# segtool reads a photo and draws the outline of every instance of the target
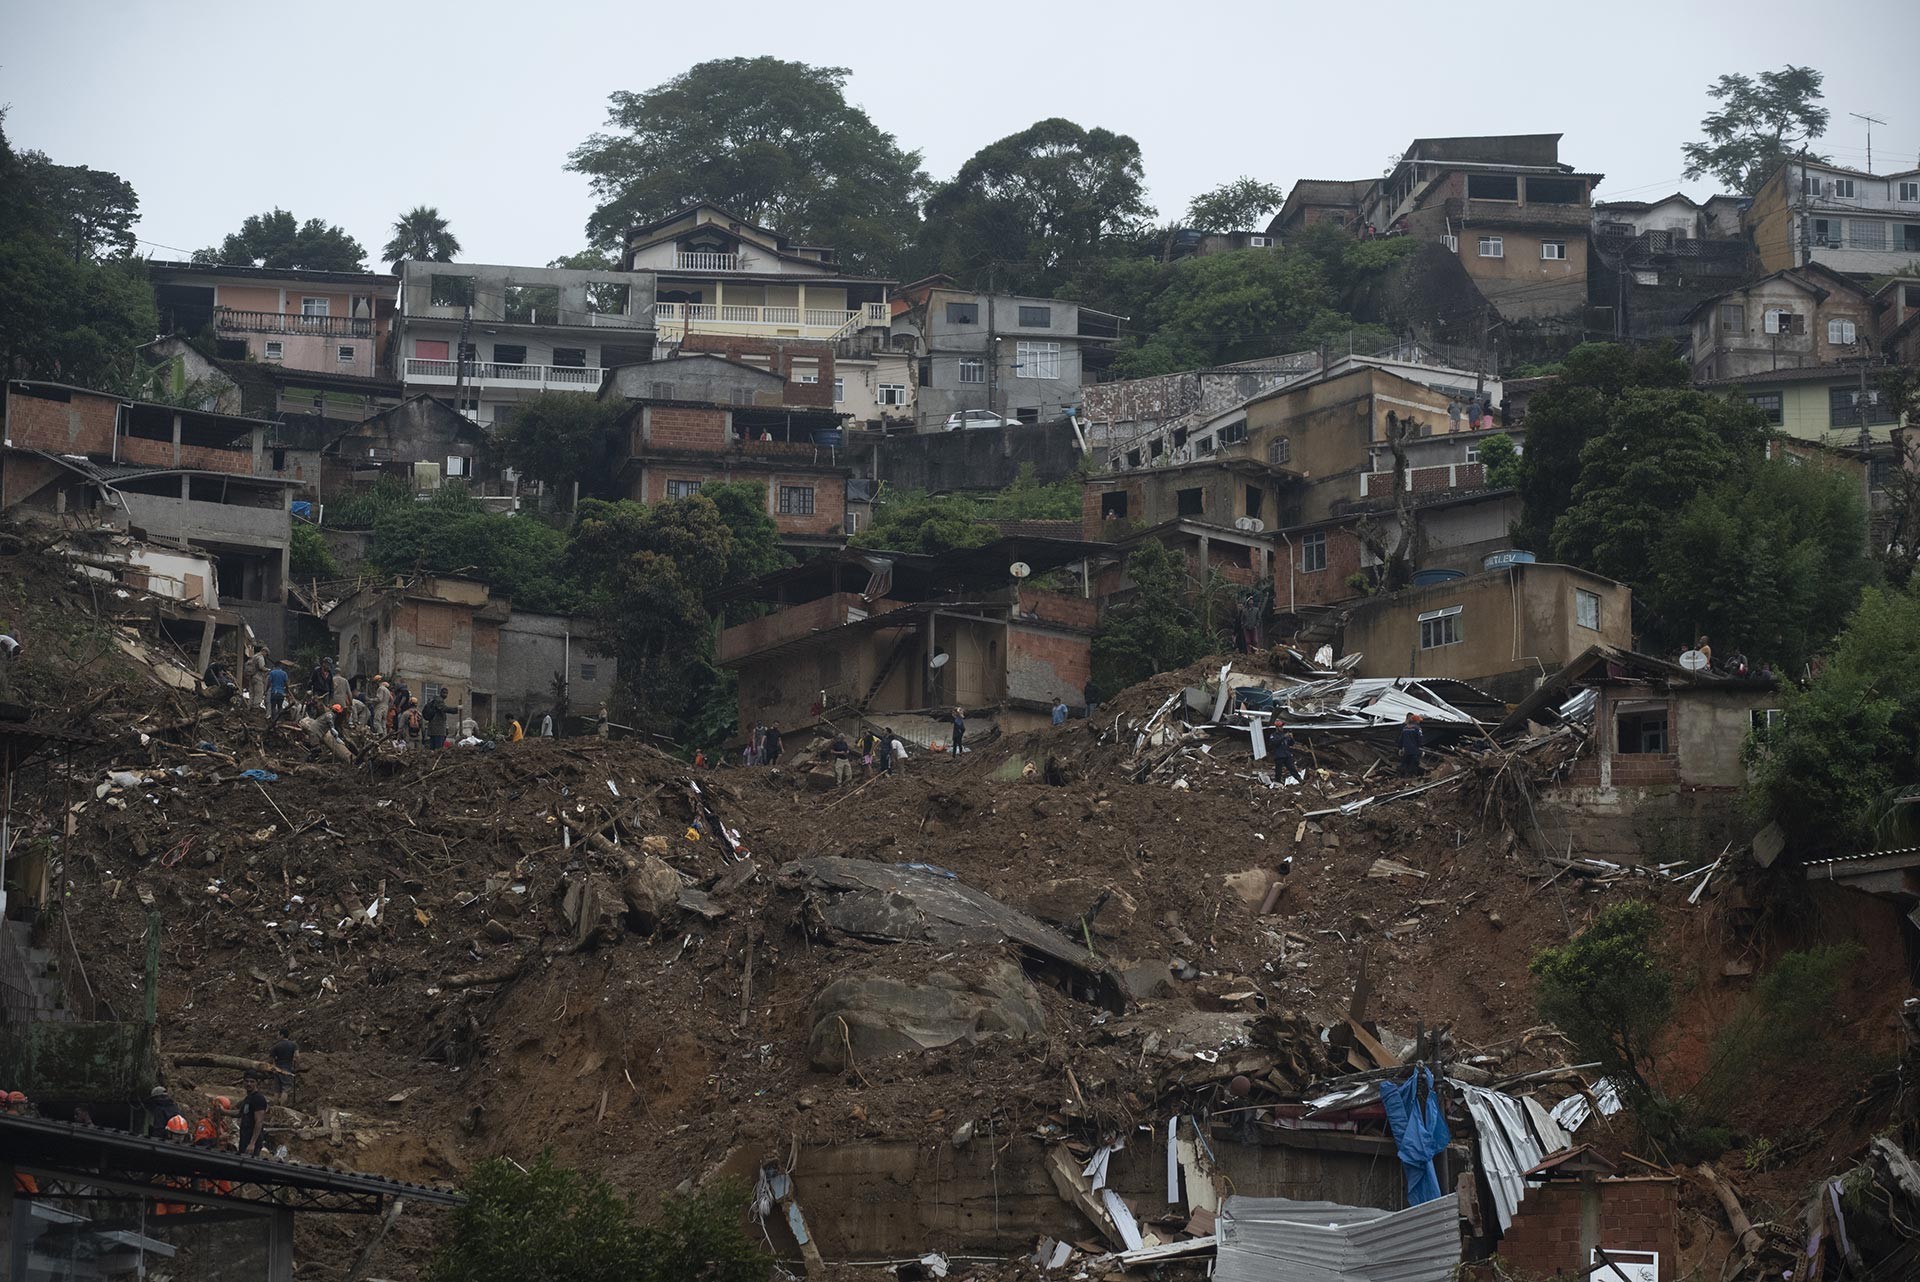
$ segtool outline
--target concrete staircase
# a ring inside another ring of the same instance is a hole
[[[13,920],[0,921],[0,979],[6,986],[5,998],[9,1017],[21,1016],[30,1021],[73,1022],[76,1016],[64,1004],[58,959],[51,950],[32,946],[32,924]]]

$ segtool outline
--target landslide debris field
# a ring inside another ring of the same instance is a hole
[[[482,1157],[554,1152],[650,1200],[738,1158],[783,1158],[807,1144],[881,1139],[941,1145],[965,1119],[1007,1135],[1051,1127],[1090,1138],[1163,1116],[1165,1096],[1247,1072],[1262,1095],[1294,1093],[1359,1063],[1316,1035],[1354,1011],[1389,1045],[1446,1025],[1456,1054],[1494,1079],[1568,1063],[1570,1051],[1534,1014],[1526,964],[1617,896],[1646,896],[1668,920],[1677,955],[1703,975],[1677,1061],[1712,1030],[1724,961],[1772,948],[1721,885],[1690,907],[1688,883],[1546,866],[1508,826],[1519,779],[1560,769],[1575,745],[1561,737],[1517,753],[1484,741],[1438,753],[1424,780],[1395,780],[1389,753],[1362,738],[1301,737],[1302,782],[1276,788],[1242,742],[1137,735],[1169,693],[1217,672],[1220,658],[1154,680],[1064,728],[987,740],[959,759],[916,754],[898,775],[836,789],[805,743],[786,768],[700,771],[636,741],[561,740],[377,757],[359,768],[310,757],[300,732],[117,677],[91,688],[69,671],[35,715],[104,740],[46,772],[41,835],[71,834],[59,849],[63,915],[92,993],[125,1014],[138,1009],[150,912],[162,923],[158,1048],[175,1094],[231,1093],[237,1073],[184,1063],[210,1054],[258,1059],[286,1025],[306,1065],[295,1096],[269,1122],[294,1159],[449,1184]],[[361,1226],[312,1215],[302,1219],[302,1276],[335,1277]],[[1779,1176],[1784,1192],[1852,1148],[1863,1133],[1841,1116]],[[387,1241],[383,1275],[413,1276],[437,1226],[410,1213]],[[1846,993],[1850,1016],[1875,1025],[1896,996]],[[1693,1245],[1704,1248],[1720,1218],[1703,1199]],[[1800,1101],[1809,1118],[1845,1101]]]

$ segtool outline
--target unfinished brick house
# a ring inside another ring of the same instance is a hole
[[[649,504],[692,495],[705,483],[747,481],[765,486],[767,511],[775,521],[782,544],[794,550],[842,546],[847,533],[847,482],[851,475],[842,441],[842,418],[832,410],[830,386],[821,405],[821,389],[766,368],[712,353],[699,353],[620,367],[609,374],[600,395],[629,401],[618,473],[627,497]],[[782,370],[790,373],[805,356],[781,354]],[[831,370],[831,350],[820,356]]]

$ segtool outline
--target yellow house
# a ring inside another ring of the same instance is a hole
[[[1705,390],[1733,392],[1762,410],[1775,430],[1787,437],[1837,448],[1856,446],[1860,440],[1863,419],[1874,446],[1887,446],[1895,428],[1907,425],[1892,412],[1878,383],[1879,368],[1853,364],[1832,364],[1750,373],[1739,377],[1704,381],[1696,384]]]

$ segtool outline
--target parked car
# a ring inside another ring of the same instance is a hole
[[[970,409],[950,415],[945,424],[945,430],[951,431],[955,430],[993,428],[1019,425],[1019,420],[1002,416],[994,411],[983,409]]]

